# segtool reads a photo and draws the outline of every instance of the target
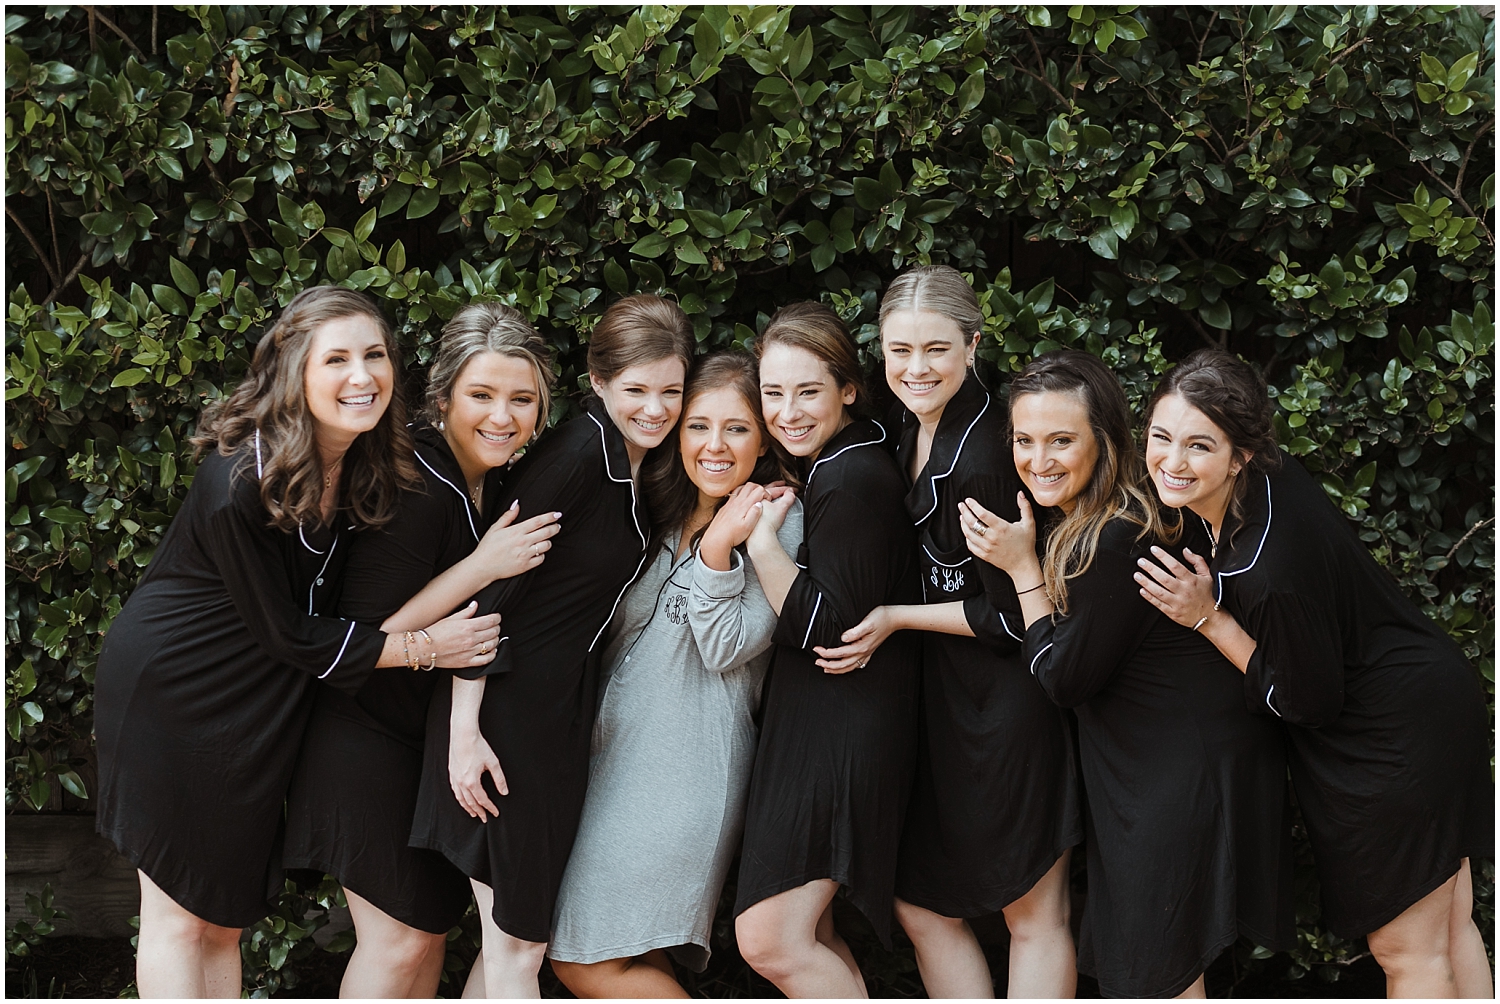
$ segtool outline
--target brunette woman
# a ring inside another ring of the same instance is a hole
[[[340,615],[393,632],[414,628],[461,605],[496,578],[515,575],[539,564],[557,527],[551,512],[511,526],[515,508],[493,521],[501,474],[514,454],[534,438],[548,415],[550,355],[544,341],[518,312],[501,303],[462,306],[444,328],[442,344],[428,374],[426,418],[413,427],[421,488],[404,491],[391,521],[352,540],[339,609]],[[289,795],[286,866],[330,872],[344,888],[359,941],[340,985],[344,997],[432,997],[441,975],[447,932],[462,918],[471,897],[468,879],[436,851],[407,847],[420,779],[427,708],[439,677],[394,668],[375,671],[355,697],[329,687],[320,690]]]
[[[1142,596],[1178,623],[1203,633],[1244,675],[1244,694],[1252,709],[1285,723],[1291,744],[1291,773],[1318,867],[1324,920],[1343,937],[1367,936],[1371,952],[1386,971],[1390,997],[1493,997],[1493,986],[1483,941],[1473,921],[1470,856],[1493,854],[1493,787],[1489,764],[1488,717],[1476,674],[1453,641],[1406,597],[1299,463],[1277,449],[1266,385],[1249,366],[1228,353],[1200,349],[1165,377],[1147,411],[1147,465],[1163,503],[1188,510],[1209,535],[1208,548],[1181,551],[1191,569],[1160,548],[1136,576]]]
[[[723,352],[698,361],[688,381],[677,439],[652,455],[644,478],[653,521],[652,561],[627,594],[612,622],[604,661],[607,671],[594,737],[587,798],[563,882],[549,955],[559,979],[579,997],[685,997],[666,952],[696,972],[706,968],[716,904],[740,835],[757,733],[752,716],[757,708],[776,618],[741,550],[764,506],[777,507],[782,549],[793,554],[801,540],[801,509],[788,489],[763,487],[785,477],[762,419],[755,360],[743,352]]]
[[[900,403],[891,421],[898,463],[911,484],[904,503],[918,535],[923,604],[879,607],[843,636],[844,647],[820,651],[825,669],[843,669],[867,659],[895,630],[923,631],[923,717],[916,783],[900,852],[895,914],[913,942],[925,989],[933,997],[993,997],[989,965],[966,919],[1003,912],[1010,934],[1009,997],[1072,997],[1076,982],[1076,961],[1069,921],[1068,850],[1083,839],[1072,739],[1062,711],[1048,699],[1020,656],[1024,629],[1015,585],[1006,574],[969,553],[960,524],[959,502],[971,497],[1011,521],[1019,519],[1016,498],[1020,487],[1007,443],[1006,418],[972,371],[982,321],[981,309],[968,282],[950,266],[915,267],[893,280],[880,306],[880,328],[886,380]]]
[[[100,767],[99,828],[139,870],[142,894],[137,980],[143,997],[240,996],[240,929],[264,917],[282,884],[280,831],[283,805],[317,680],[356,693],[376,666],[478,667],[492,660],[499,620],[466,610],[408,636],[326,615],[347,549],[343,528],[380,526],[390,520],[402,490],[415,482],[398,383],[393,333],[372,300],[349,290],[319,286],[296,295],[260,340],[246,378],[230,397],[205,415],[194,444],[210,449],[147,572],[110,629],[97,670],[95,715]]]
[[[887,432],[876,422],[856,417],[865,396],[855,343],[836,314],[818,303],[798,303],[779,309],[757,342],[763,414],[773,437],[803,465],[805,531],[794,563],[775,537],[780,514],[766,507],[746,543],[757,575],[778,620],[761,737],[752,779],[736,904],[738,943],[745,960],[789,997],[865,997],[864,981],[848,948],[833,926],[832,901],[841,886],[888,945],[897,853],[916,757],[919,640],[912,634],[896,635],[865,663],[845,672],[820,669],[813,647],[841,645],[840,636],[880,604],[919,602],[914,535],[903,506],[904,482],[884,444]]]
[[[647,451],[664,441],[679,417],[684,380],[694,347],[691,325],[677,304],[654,296],[637,294],[609,307],[590,336],[588,360],[593,393],[583,415],[544,437],[514,468],[497,503],[502,511],[517,502],[520,519],[548,511],[567,514],[544,565],[485,589],[480,609],[502,611],[506,629],[492,673],[469,680],[464,673],[438,690],[429,715],[426,755],[412,844],[440,851],[472,880],[483,924],[483,991],[494,997],[538,997],[537,972],[546,951],[558,888],[577,827],[588,777],[589,743],[597,701],[598,649],[612,613],[645,562],[649,525],[636,478]]]
[[[1275,721],[1247,713],[1234,670],[1206,640],[1169,620],[1139,596],[1129,578],[1147,546],[1173,537],[1146,491],[1123,392],[1106,365],[1084,351],[1047,352],[1027,366],[1009,385],[1014,464],[1038,505],[1060,509],[1038,563],[1031,507],[1019,493],[1020,521],[1003,520],[972,499],[964,501],[964,535],[974,553],[1008,572],[1017,587],[1026,624],[1024,658],[1054,702],[1077,710],[1081,763],[1088,805],[1087,894],[1080,948],[1080,970],[1096,977],[1106,997],[1204,996],[1203,970],[1242,934],[1274,950],[1291,945],[1290,844],[1285,811],[1285,754]]]

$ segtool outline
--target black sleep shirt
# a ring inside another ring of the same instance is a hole
[[[1082,841],[1079,786],[1071,732],[1065,717],[1029,673],[1021,652],[1025,630],[1016,589],[1006,573],[970,554],[960,527],[959,503],[969,497],[1010,522],[1020,518],[1016,498],[1020,486],[1009,447],[1006,415],[972,373],[942,411],[927,463],[905,496],[906,509],[916,529],[924,603],[961,602],[975,638],[922,631],[922,713],[916,779],[901,846],[896,891],[902,900],[946,916],[972,918],[997,912],[1029,891],[1067,849]],[[898,467],[908,473],[917,445],[919,420],[898,404],[892,423]]]
[[[563,513],[545,563],[517,577],[492,584],[479,595],[481,613],[500,612],[502,639],[490,666],[460,675],[487,680],[479,717],[480,730],[499,760],[510,792],[499,797],[487,773],[483,781],[500,814],[483,824],[459,807],[449,784],[448,761],[451,685],[438,685],[430,708],[422,779],[411,845],[438,850],[466,874],[494,890],[494,922],[509,935],[529,942],[548,942],[557,893],[578,825],[586,787],[591,733],[597,705],[598,655],[606,626],[618,602],[643,565],[649,526],[645,505],[632,480],[624,438],[596,398],[588,400],[586,414],[545,435],[512,470],[496,500],[498,514],[519,499],[518,521],[552,510]]]
[[[764,717],[749,793],[735,915],[767,898],[817,879],[834,879],[889,947],[897,853],[916,760],[920,639],[912,632],[897,632],[878,649],[864,668],[830,675],[817,666],[813,646],[839,647],[842,632],[860,622],[876,605],[920,603],[915,560],[915,536],[903,503],[906,485],[884,445],[886,431],[876,422],[857,419],[830,439],[808,473],[804,493],[804,538],[795,561],[800,568],[781,609],[764,699]]]
[[[356,696],[320,687],[288,797],[288,827],[285,848],[285,867],[314,869],[331,874],[343,885],[400,922],[431,933],[445,933],[460,921],[472,897],[468,879],[438,852],[408,846],[421,775],[427,711],[435,686],[450,682],[446,671],[413,671],[403,666],[376,669]],[[389,524],[353,535],[338,608],[340,614],[376,628],[435,577],[469,555],[496,514],[493,503],[501,491],[502,469],[489,471],[484,489],[488,514],[478,513],[468,496],[462,471],[442,433],[424,423],[414,425],[415,462],[424,487],[402,493],[398,512]]]
[[[283,805],[318,680],[348,692],[358,691],[377,662],[386,637],[379,630],[326,615],[334,599],[350,532],[307,528],[289,533],[271,527],[260,497],[258,435],[232,457],[213,452],[198,466],[190,489],[140,582],[108,631],[96,672],[95,725],[99,757],[98,831],[182,907],[203,920],[226,927],[245,927],[265,917],[283,885],[281,858]]]
[[[1140,596],[1134,577],[1137,557],[1149,556],[1150,539],[1136,541],[1137,525],[1119,517],[1106,524],[1090,568],[1069,581],[1069,614],[1038,619],[1025,632],[1025,655],[1036,678],[1057,704],[1075,708],[1087,811],[1087,896],[1081,926],[1079,969],[1096,977],[1105,997],[1172,997],[1184,991],[1240,934],[1277,951],[1293,945],[1292,863],[1283,737],[1274,720],[1246,711],[1240,674],[1207,639],[1171,621]],[[1196,551],[1208,541],[1184,540]]]
[[[1323,919],[1337,934],[1353,938],[1383,926],[1456,873],[1462,857],[1493,855],[1494,791],[1490,768],[1489,717],[1477,674],[1450,637],[1418,609],[1379,564],[1317,482],[1292,457],[1284,455],[1280,471],[1253,479],[1245,497],[1243,521],[1227,530],[1212,565],[1221,601],[1257,644],[1243,681],[1250,708],[1287,724],[1292,780],[1312,844],[1321,885]]]

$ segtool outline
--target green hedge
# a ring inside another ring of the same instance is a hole
[[[443,319],[469,298],[500,297],[534,317],[560,350],[558,416],[576,406],[588,331],[610,298],[634,290],[671,291],[691,316],[703,349],[744,343],[779,302],[820,297],[837,306],[874,355],[876,298],[891,276],[913,262],[945,261],[972,275],[987,314],[982,356],[1002,373],[1057,345],[1083,346],[1113,363],[1136,400],[1172,361],[1200,344],[1227,346],[1259,365],[1275,389],[1284,444],[1317,472],[1379,559],[1460,643],[1493,689],[1493,25],[1471,7],[736,7],[548,8],[10,7],[6,20],[7,498],[7,808],[88,808],[91,686],[101,639],[182,498],[194,470],[186,444],[201,408],[236,383],[263,323],[302,286],[331,281],[367,290],[387,303],[418,375]],[[1353,951],[1320,931],[1308,900],[1301,967]]]

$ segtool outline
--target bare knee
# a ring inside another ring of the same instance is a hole
[[[780,977],[794,968],[792,961],[795,954],[784,926],[776,922],[776,918],[759,914],[753,908],[736,918],[736,937],[740,954],[754,970],[774,982]]]
[[[963,935],[965,927],[965,921],[959,918],[952,918],[898,899],[894,901],[896,918],[913,943],[936,938],[950,938]]]
[[[414,972],[428,959],[431,952],[445,953],[446,937],[403,926],[398,929],[386,929],[378,942],[366,945],[377,953],[386,965],[403,972]]]
[[[590,964],[568,962],[552,959],[551,964],[554,973],[567,989],[580,998],[596,998],[610,995],[600,992],[606,989],[624,973],[626,960],[616,959]]]

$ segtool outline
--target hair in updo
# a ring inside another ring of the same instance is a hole
[[[857,394],[850,411],[861,415],[867,408],[868,394],[859,360],[858,347],[841,318],[828,306],[813,301],[804,301],[783,306],[773,315],[765,329],[752,344],[756,359],[762,359],[767,346],[778,343],[804,349],[822,361],[839,388],[852,386]]]
[[[902,311],[927,312],[947,318],[957,325],[965,345],[972,343],[983,328],[983,315],[977,298],[972,287],[956,269],[946,265],[926,265],[909,269],[891,281],[880,304],[879,321],[882,328],[891,314]]]
[[[1085,406],[1089,425],[1099,452],[1087,484],[1075,498],[1075,508],[1053,527],[1047,538],[1042,567],[1047,594],[1060,614],[1068,613],[1068,580],[1083,574],[1092,565],[1104,527],[1113,519],[1124,518],[1140,527],[1137,539],[1150,536],[1169,541],[1175,540],[1179,527],[1164,525],[1154,493],[1147,487],[1144,466],[1136,447],[1128,404],[1117,378],[1103,362],[1086,351],[1060,350],[1043,354],[1026,366],[1010,383],[1009,397],[1012,413],[1018,400],[1030,394],[1051,392],[1075,395]]]
[[[653,553],[671,532],[682,527],[697,505],[699,492],[687,473],[680,449],[680,433],[695,401],[702,394],[729,387],[738,393],[755,423],[766,451],[752,471],[749,481],[762,485],[779,480],[788,480],[794,464],[777,441],[771,436],[765,423],[761,406],[757,365],[754,357],[742,351],[724,350],[698,359],[684,386],[682,417],[664,443],[650,452],[642,467],[642,480],[652,524],[653,538],[649,553]],[[706,525],[695,533],[694,544],[701,537]]]
[[[389,403],[375,428],[356,437],[342,459],[338,504],[358,527],[382,526],[395,515],[401,489],[419,486],[403,393],[398,351],[393,330],[375,302],[366,294],[342,287],[320,286],[302,290],[285,306],[257,343],[247,374],[231,394],[205,410],[192,441],[199,455],[211,448],[228,457],[254,440],[259,470],[260,499],[272,525],[284,531],[325,524],[321,506],[327,474],[316,441],[314,420],[306,399],[305,380],[315,334],[323,324],[346,317],[367,316],[379,332],[394,373]]]
[[[1168,395],[1177,395],[1203,414],[1224,432],[1233,450],[1245,460],[1245,466],[1231,490],[1229,511],[1237,523],[1242,515],[1243,503],[1250,479],[1244,473],[1267,474],[1280,468],[1282,459],[1273,423],[1273,411],[1266,383],[1254,369],[1238,357],[1223,350],[1205,348],[1194,351],[1162,378],[1143,412],[1148,429],[1157,404]]]
[[[444,407],[451,402],[455,386],[464,369],[476,356],[489,352],[523,360],[531,365],[536,379],[539,405],[537,426],[532,438],[545,429],[550,413],[550,396],[552,352],[542,337],[516,309],[498,302],[470,303],[459,308],[443,328],[441,346],[429,370],[424,415],[434,427],[442,420]]]
[[[650,364],[667,357],[678,358],[683,364],[685,374],[691,367],[696,345],[691,322],[678,304],[665,298],[649,294],[636,294],[617,301],[607,308],[589,337],[587,364],[590,375],[606,384],[631,366]]]

